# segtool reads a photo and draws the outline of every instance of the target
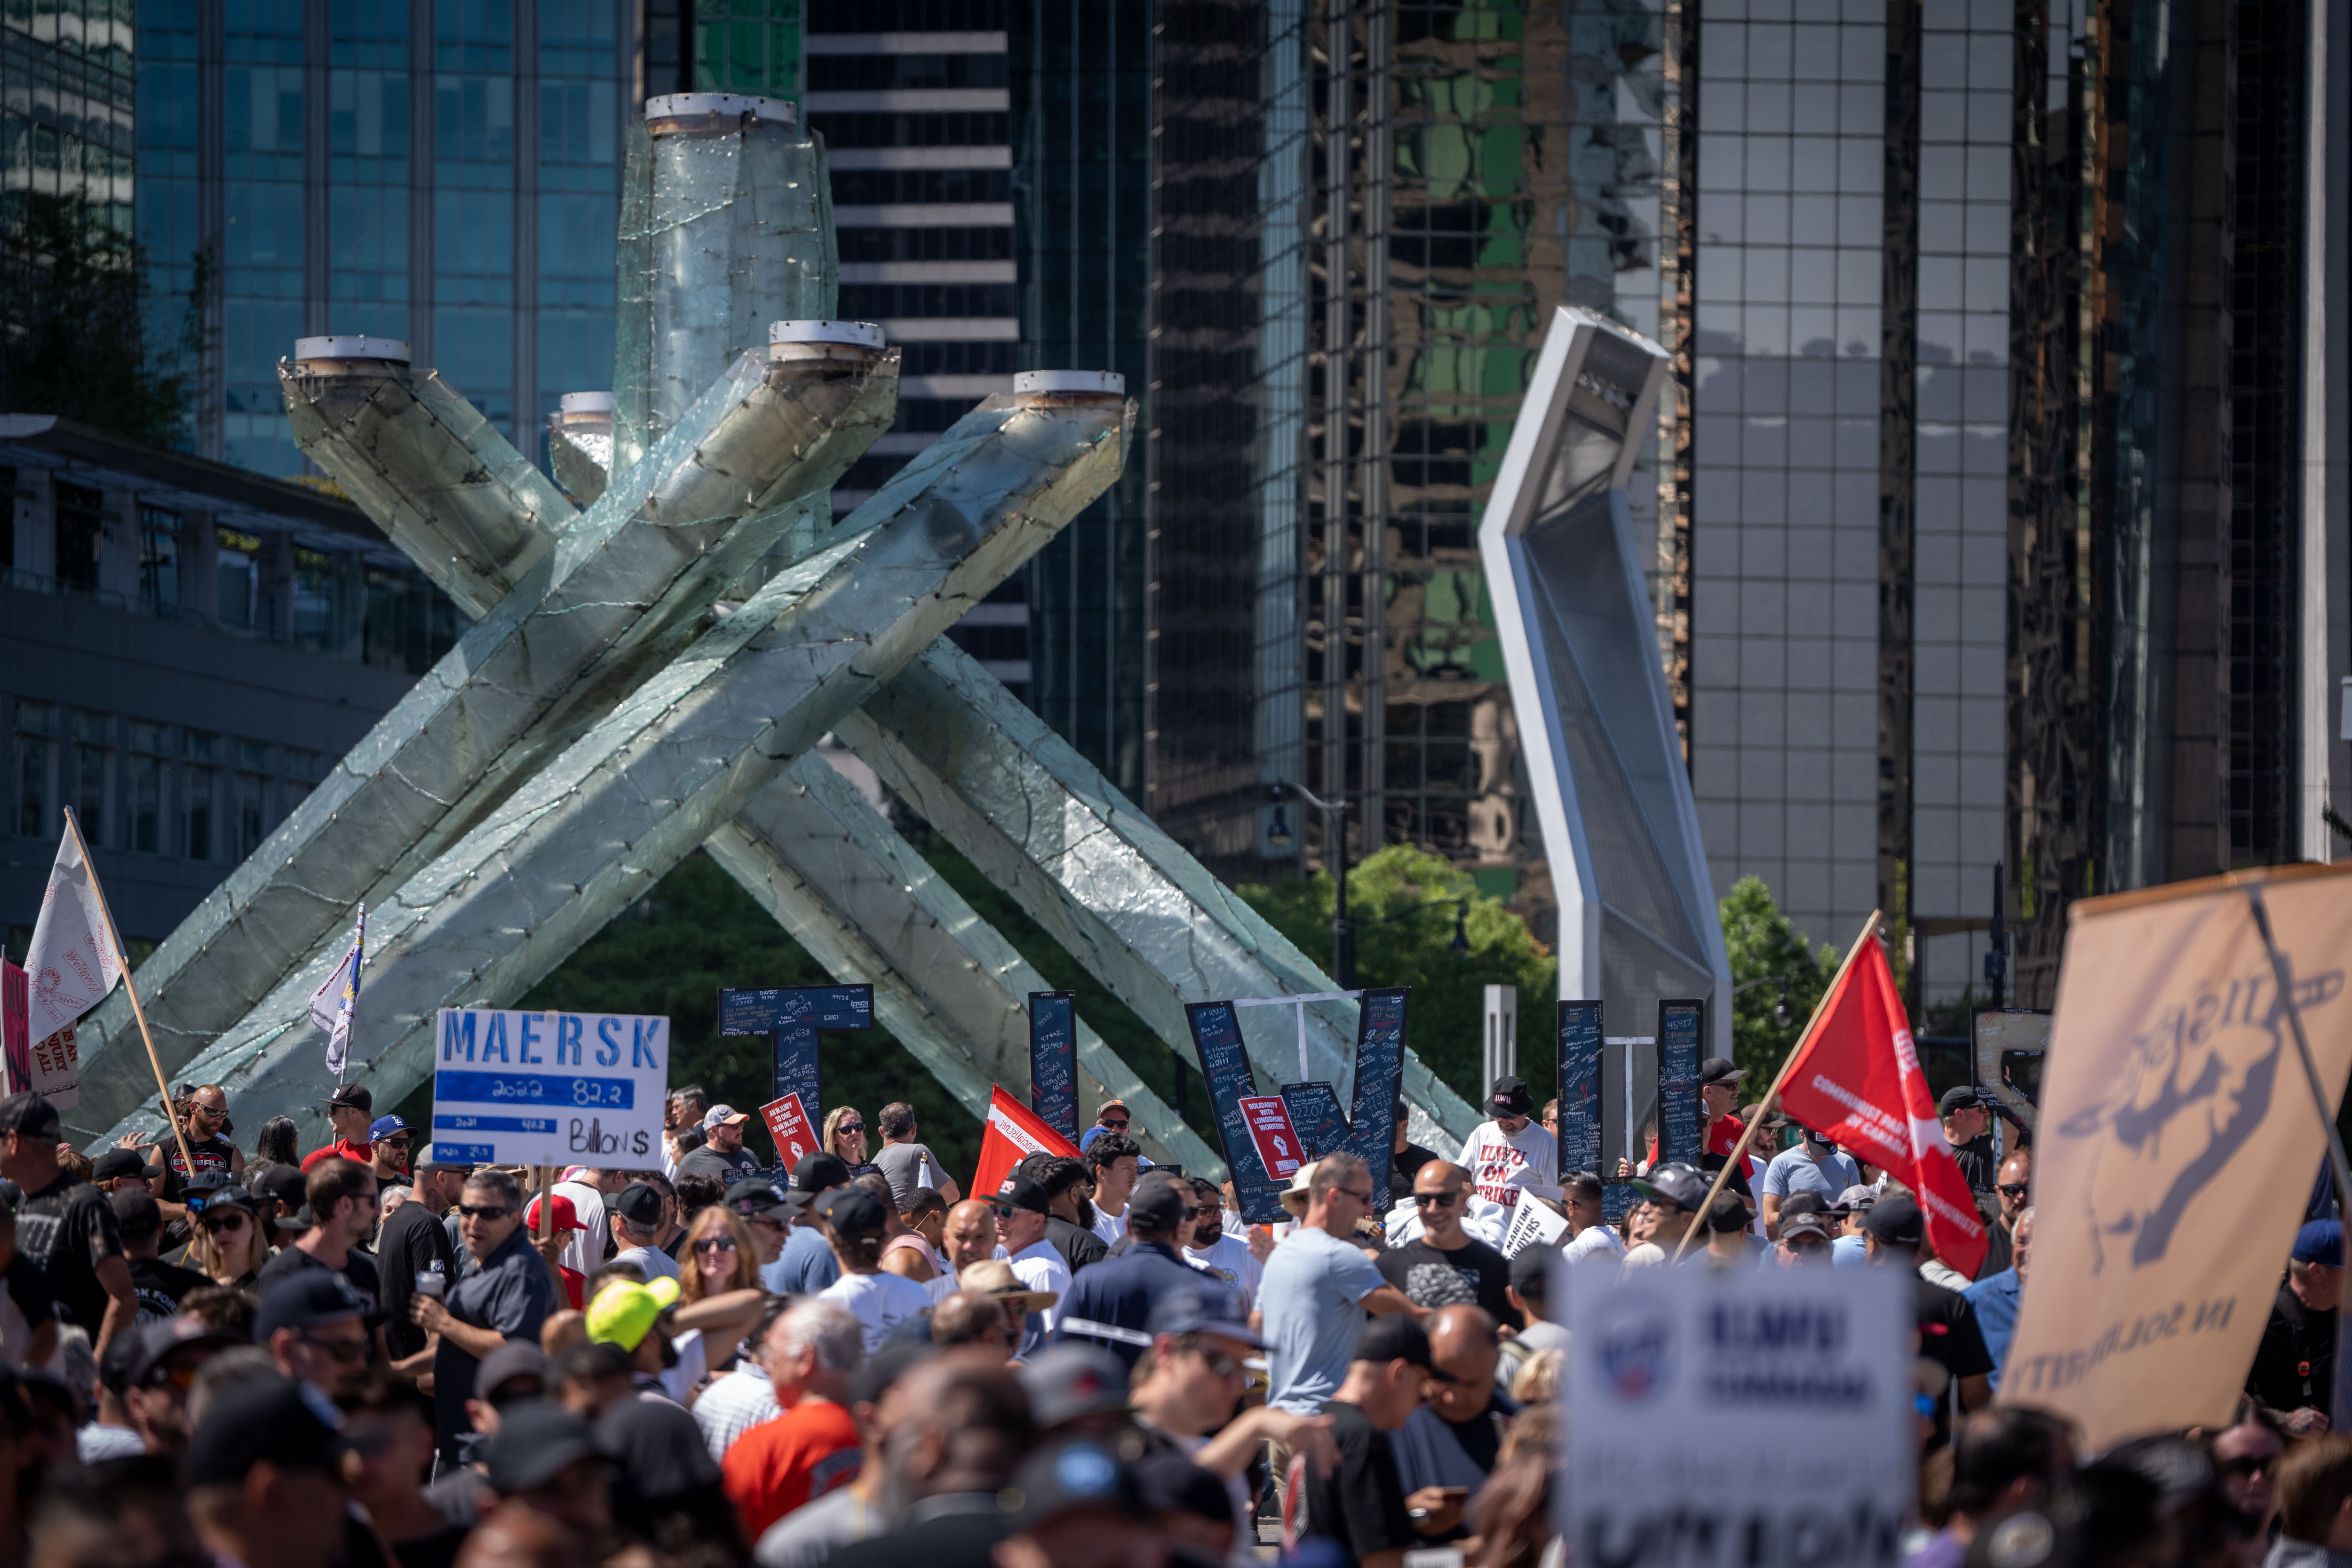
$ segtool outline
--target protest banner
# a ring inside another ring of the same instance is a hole
[[[1293,1126],[1285,1100],[1278,1096],[1244,1096],[1240,1102],[1243,1117],[1264,1167],[1271,1177],[1286,1186],[1305,1160],[1301,1141]]]
[[[1704,1002],[1693,1000],[1668,1000],[1658,1003],[1657,1028],[1659,1117],[1657,1160],[1696,1163],[1703,1153],[1697,1079],[1704,1018]]]
[[[1074,992],[1042,992],[1028,994],[1030,1059],[1030,1104],[1040,1119],[1066,1139],[1074,1142],[1078,1137],[1078,1100],[1076,1079]]]
[[[818,1131],[810,1121],[798,1094],[788,1094],[760,1108],[763,1122],[769,1131],[781,1169],[788,1174],[803,1157],[819,1150]]]
[[[1623,1568],[1724,1568],[1762,1563],[1893,1568],[1911,1502],[1916,1473],[1912,1282],[1895,1269],[1565,1269],[1566,1323],[1572,1338],[1559,1398],[1577,1417],[1563,1424],[1558,1485],[1570,1561]]]
[[[992,1197],[1014,1167],[1030,1153],[1045,1152],[1076,1158],[1079,1152],[1075,1145],[999,1086],[992,1086],[991,1104],[983,1124],[983,1138],[970,1195],[982,1199]]]
[[[1331,1084],[1321,1079],[1283,1085],[1280,1092],[1308,1159],[1318,1159],[1329,1152],[1345,1148],[1351,1131]]]
[[[1361,992],[1349,1135],[1345,1147],[1365,1162],[1373,1177],[1376,1191],[1374,1213],[1385,1211],[1391,1200],[1390,1182],[1392,1172],[1393,1114],[1401,1091],[1405,1032],[1410,988],[1370,988]]]
[[[2036,1115],[2032,1268],[2003,1371],[2000,1397],[2049,1408],[2078,1421],[2090,1451],[2148,1432],[2228,1420],[2265,1326],[2327,1137],[2248,894],[2260,891],[2328,1108],[2339,1102],[2352,1062],[2352,1002],[2346,997],[2345,953],[2352,949],[2352,868],[2284,867],[2074,902]]]
[[[1186,1005],[1187,1022],[1217,1121],[1222,1148],[1244,1219],[1251,1224],[1278,1224],[1291,1217],[1281,1207],[1278,1195],[1283,1184],[1271,1178],[1246,1124],[1242,1102],[1254,1096],[1255,1088],[1233,1002],[1213,1002]]]
[[[1548,1202],[1531,1200],[1525,1194],[1514,1208],[1512,1220],[1506,1230],[1501,1249],[1507,1258],[1514,1256],[1529,1245],[1557,1247],[1568,1232],[1568,1219]]]
[[[754,988],[722,988],[719,993],[719,1032],[721,1036],[771,1034],[773,1042],[774,1093],[778,1100],[795,1095],[811,1125],[822,1124],[823,1111],[818,1030],[860,1031],[874,1028],[873,986],[864,984],[831,986]],[[778,1154],[787,1173],[793,1162]]]
[[[443,1008],[436,1014],[432,1142],[449,1163],[561,1166],[575,1164],[635,1167],[659,1163],[670,1044],[667,1017],[562,1012]]]

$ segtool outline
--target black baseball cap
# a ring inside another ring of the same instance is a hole
[[[162,1166],[147,1164],[136,1150],[119,1148],[103,1153],[92,1164],[92,1181],[100,1183],[128,1176],[142,1177],[149,1180],[160,1178],[163,1173]]]
[[[1716,1057],[1707,1058],[1700,1064],[1697,1081],[1702,1087],[1724,1083],[1737,1084],[1744,1076],[1746,1070],[1739,1068],[1730,1058]]]
[[[1745,1230],[1753,1220],[1742,1198],[1727,1189],[1718,1194],[1706,1217],[1706,1227],[1710,1233],[1725,1234]]]
[[[160,1232],[163,1222],[159,1204],[150,1192],[139,1188],[128,1188],[109,1194],[109,1204],[121,1231],[127,1235],[142,1236]]]
[[[1541,1299],[1548,1294],[1549,1268],[1552,1259],[1560,1256],[1559,1247],[1530,1245],[1524,1247],[1510,1258],[1508,1264],[1508,1285],[1525,1296]]]
[[[939,1352],[939,1348],[927,1338],[883,1343],[872,1355],[866,1356],[851,1377],[847,1390],[849,1405],[874,1404],[906,1373]]]
[[[528,1377],[538,1380],[543,1390],[552,1380],[550,1359],[540,1346],[527,1341],[509,1340],[482,1359],[477,1370],[472,1391],[474,1399],[489,1402],[502,1384],[518,1378]]]
[[[1531,1116],[1534,1110],[1534,1101],[1524,1080],[1516,1075],[1505,1075],[1494,1079],[1486,1106],[1491,1113],[1499,1115]]]
[[[612,1208],[631,1224],[641,1228],[657,1225],[660,1220],[663,1199],[658,1190],[643,1182],[632,1182],[612,1199]]]
[[[794,1212],[785,1191],[768,1179],[752,1178],[737,1182],[727,1188],[722,1200],[726,1207],[746,1217],[783,1215]]]
[[[1043,1186],[1034,1180],[1016,1172],[1004,1178],[993,1198],[994,1202],[1008,1205],[1014,1208],[1043,1215],[1050,1213],[1050,1202]]]
[[[191,1214],[197,1216],[218,1210],[236,1209],[250,1216],[257,1214],[258,1201],[243,1188],[233,1184],[227,1184],[203,1191],[192,1191],[184,1194]]]
[[[1132,1520],[1149,1515],[1149,1502],[1137,1479],[1111,1449],[1091,1441],[1077,1440],[1034,1454],[1017,1472],[1017,1493],[1021,1500],[1017,1528],[1027,1532],[1074,1512],[1096,1511]]]
[[[372,1092],[366,1087],[357,1084],[345,1084],[341,1086],[322,1103],[331,1109],[355,1109],[364,1113],[373,1114]]]
[[[1790,1194],[1784,1198],[1780,1213],[1781,1220],[1785,1220],[1796,1215],[1804,1213],[1823,1214],[1830,1212],[1830,1205],[1821,1193],[1808,1190]]]
[[[57,1110],[46,1098],[37,1092],[27,1090],[9,1095],[0,1100],[0,1134],[11,1133],[52,1141],[61,1139],[61,1124]]]
[[[1907,1196],[1896,1196],[1880,1201],[1871,1208],[1864,1221],[1865,1230],[1884,1246],[1896,1246],[1915,1248],[1920,1245],[1924,1235],[1924,1217],[1916,1201]]]
[[[1705,1201],[1710,1184],[1696,1170],[1683,1162],[1671,1162],[1653,1167],[1645,1175],[1636,1177],[1629,1184],[1650,1198],[1668,1202],[1685,1211],[1696,1214]]]
[[[314,1268],[305,1268],[272,1281],[263,1292],[254,1322],[253,1341],[264,1344],[279,1329],[301,1330],[326,1323],[364,1316],[366,1308],[358,1293],[342,1274]]]
[[[1094,1344],[1067,1340],[1050,1345],[1018,1367],[1017,1373],[1036,1426],[1040,1432],[1087,1415],[1124,1412],[1130,1408],[1129,1367],[1118,1356]]]
[[[1809,1212],[1791,1215],[1784,1213],[1779,1222],[1780,1239],[1785,1242],[1799,1235],[1811,1235],[1826,1239],[1830,1234],[1825,1218],[1821,1214]]]
[[[276,1199],[288,1212],[302,1207],[306,1202],[306,1178],[298,1166],[287,1163],[270,1163],[253,1173],[248,1179],[248,1189],[257,1196],[265,1194]]]
[[[1129,1195],[1128,1214],[1130,1230],[1139,1220],[1145,1228],[1156,1233],[1174,1231],[1188,1215],[1193,1204],[1190,1183],[1155,1169],[1139,1182]]]
[[[1407,1315],[1400,1313],[1370,1318],[1360,1333],[1350,1359],[1384,1364],[1403,1359],[1438,1380],[1450,1383],[1459,1381],[1435,1366],[1426,1331]]]
[[[807,1154],[793,1168],[791,1191],[786,1194],[786,1207],[795,1213],[804,1209],[823,1192],[847,1184],[851,1179],[849,1166],[838,1156],[826,1151]]]
[[[860,1186],[845,1185],[830,1190],[814,1202],[814,1211],[824,1219],[838,1238],[848,1244],[878,1238],[887,1231],[887,1207],[877,1196]]]
[[[1147,1330],[1152,1336],[1179,1336],[1189,1333],[1205,1333],[1229,1340],[1251,1349],[1265,1349],[1261,1335],[1248,1327],[1246,1309],[1236,1292],[1205,1271],[1200,1282],[1160,1289],[1151,1300],[1147,1320]]]
[[[492,1489],[504,1495],[531,1489],[553,1481],[566,1468],[579,1459],[596,1457],[598,1451],[593,1432],[584,1421],[548,1400],[520,1402],[500,1412],[498,1432],[483,1447],[488,1480]]]
[[[138,1325],[131,1333],[117,1336],[132,1343],[122,1363],[126,1387],[143,1384],[159,1363],[184,1346],[219,1350],[240,1342],[237,1336],[222,1331],[194,1317],[183,1314]],[[110,1357],[113,1352],[113,1344],[109,1345]]]
[[[1970,1085],[1958,1085],[1946,1090],[1938,1100],[1939,1116],[1948,1117],[1958,1110],[1979,1108],[1986,1105],[1986,1099],[1979,1089]]]
[[[274,1372],[239,1377],[218,1386],[194,1429],[188,1449],[188,1483],[194,1487],[240,1484],[256,1463],[269,1462],[282,1468],[336,1472],[347,1446],[341,1433],[341,1416],[323,1395]]]

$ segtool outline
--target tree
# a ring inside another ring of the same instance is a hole
[[[142,252],[133,241],[97,219],[89,203],[78,197],[15,191],[0,215],[0,411],[54,415],[159,446],[177,445],[186,438],[189,374],[201,321],[197,304],[210,286],[209,268],[201,257],[178,342],[163,346],[150,342],[149,297]]]
[[[1736,1065],[1747,1070],[1743,1099],[1759,1099],[1800,1036],[1812,1010],[1833,978],[1843,954],[1826,942],[1815,952],[1801,931],[1778,908],[1770,891],[1760,879],[1751,875],[1738,881],[1717,906],[1734,990],[1732,1027]],[[1786,982],[1785,1010],[1779,984],[1761,984],[1741,993],[1738,988],[1757,981]]]
[[[1470,872],[1426,850],[1402,845],[1381,848],[1350,869],[1349,880],[1350,916],[1355,924],[1358,981],[1361,986],[1412,986],[1407,1018],[1407,1044],[1439,1078],[1473,1104],[1482,1099],[1484,986],[1504,984],[1517,986],[1524,1017],[1517,1039],[1520,1075],[1538,1087],[1556,1080],[1556,1046],[1549,1021],[1557,983],[1558,960],[1499,900],[1481,895]],[[1319,958],[1328,952],[1338,884],[1326,871],[1235,888],[1238,894],[1302,951]],[[1466,900],[1461,921],[1470,952],[1454,952],[1454,900]]]

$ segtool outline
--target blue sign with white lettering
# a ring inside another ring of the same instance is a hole
[[[1319,1159],[1326,1154],[1345,1148],[1351,1131],[1331,1084],[1319,1079],[1284,1085],[1280,1092],[1299,1139],[1310,1159]]]
[[[1664,1000],[1658,1004],[1659,1096],[1660,1100],[1658,1159],[1696,1164],[1703,1152],[1697,1083],[1705,1004],[1696,1000]]]
[[[1360,997],[1352,1115],[1347,1147],[1368,1163],[1376,1189],[1374,1214],[1384,1214],[1390,1204],[1390,1180],[1393,1168],[1392,1147],[1395,1107],[1400,1098],[1409,988],[1365,989]]]
[[[659,1163],[670,1044],[667,1017],[482,1009],[441,1009],[436,1017],[433,1117],[435,1141],[450,1159],[517,1165],[608,1164],[638,1167]]]
[[[1559,1170],[1563,1178],[1579,1172],[1600,1172],[1601,1143],[1602,1004],[1600,1000],[1558,1002],[1557,1006],[1558,1075],[1556,1090],[1559,1105],[1558,1126]]]
[[[1031,1108],[1050,1127],[1075,1144],[1078,1136],[1078,1101],[1075,1076],[1075,1027],[1074,992],[1029,993]]]
[[[822,1126],[819,1030],[865,1030],[874,1027],[873,987],[868,984],[831,986],[762,988],[722,988],[719,993],[719,1032],[722,1035],[771,1034],[773,1039],[774,1100],[797,1094],[810,1129]]]
[[[1243,1218],[1249,1224],[1278,1224],[1289,1217],[1279,1202],[1280,1186],[1270,1177],[1244,1121],[1241,1100],[1256,1092],[1234,1005],[1223,1001],[1186,1005],[1187,1019],[1214,1110],[1225,1161],[1235,1188]]]

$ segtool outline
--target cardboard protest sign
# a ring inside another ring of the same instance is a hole
[[[1659,1131],[1657,1160],[1696,1163],[1704,1152],[1697,1082],[1704,1020],[1704,1003],[1696,1000],[1670,1000],[1658,1003],[1656,1035],[1658,1056]]]
[[[1318,1159],[1325,1154],[1346,1148],[1351,1131],[1331,1084],[1320,1079],[1283,1085],[1280,1093],[1309,1159]]]
[[[2036,1118],[2032,1266],[2004,1368],[2000,1397],[2053,1409],[2079,1422],[2088,1451],[2146,1433],[2228,1419],[2266,1323],[2325,1141],[2265,947],[2248,908],[2247,885],[2259,884],[2330,1108],[2341,1098],[2352,1062],[2352,1000],[2346,996],[2346,954],[2352,952],[2352,868],[2287,867],[2074,902]]]
[[[660,1016],[443,1008],[437,1015],[432,1139],[437,1153],[452,1163],[642,1166],[659,1163],[669,1054],[669,1019]]]
[[[1264,1166],[1270,1176],[1286,1186],[1305,1161],[1303,1148],[1283,1099],[1278,1096],[1246,1096],[1240,1100],[1244,1120]]]
[[[819,1138],[797,1094],[788,1094],[760,1108],[762,1119],[769,1131],[782,1169],[789,1173],[803,1157],[819,1151]]]
[[[1078,1100],[1076,1080],[1074,992],[1043,992],[1028,994],[1031,1084],[1030,1105],[1041,1119],[1064,1138],[1075,1142],[1078,1135]]]
[[[1286,1182],[1277,1183],[1267,1172],[1246,1124],[1242,1101],[1254,1096],[1255,1086],[1232,1002],[1187,1004],[1186,1015],[1218,1125],[1223,1151],[1244,1220],[1252,1224],[1277,1224],[1290,1217],[1280,1205],[1278,1194]]]
[[[1345,1148],[1366,1162],[1376,1187],[1375,1213],[1385,1209],[1391,1200],[1390,1181],[1392,1171],[1393,1111],[1401,1092],[1404,1040],[1410,988],[1367,988],[1360,994],[1350,1131]]]
[[[1515,1256],[1528,1246],[1558,1246],[1568,1233],[1567,1218],[1545,1202],[1532,1201],[1525,1196],[1513,1209],[1513,1217],[1506,1231],[1501,1249],[1507,1257]]]
[[[1751,1563],[1843,1564],[1845,1568],[1894,1568],[1916,1478],[1913,1358],[1914,1307],[1910,1279],[1894,1269],[1565,1269],[1566,1323],[1572,1337],[1559,1399],[1577,1417],[1564,1424],[1559,1477],[1570,1562],[1631,1568],[1687,1568]]]

